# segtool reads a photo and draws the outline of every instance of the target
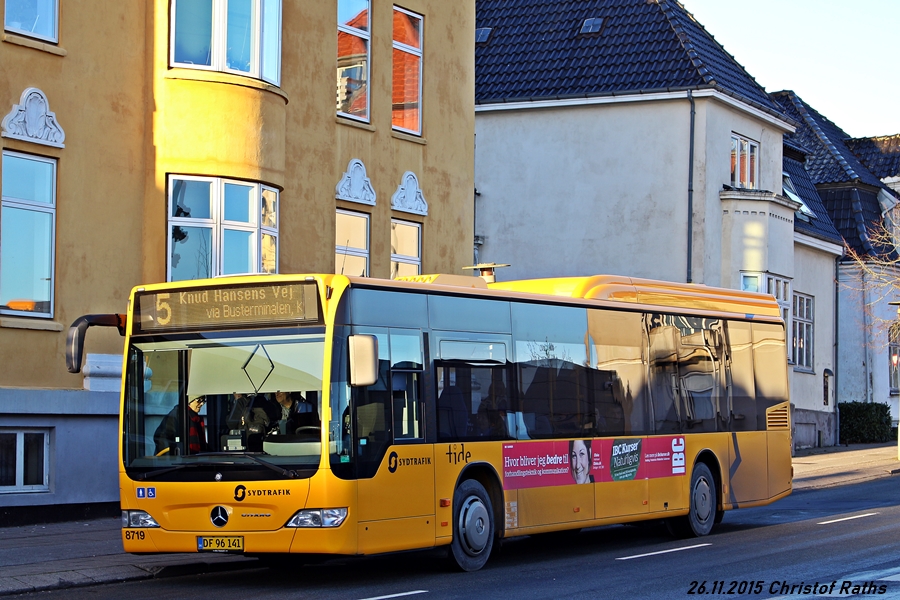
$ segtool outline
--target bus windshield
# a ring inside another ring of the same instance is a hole
[[[240,469],[259,464],[274,467],[274,471],[300,469],[307,473],[318,466],[321,454],[321,418],[325,340],[323,328],[311,328],[301,333],[296,329],[286,335],[261,335],[257,332],[199,333],[148,337],[146,341],[134,338],[128,350],[127,378],[124,405],[124,464],[129,471],[146,475],[174,471],[186,466],[210,465],[218,469],[232,465]]]

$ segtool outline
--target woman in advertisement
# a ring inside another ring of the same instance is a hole
[[[571,476],[576,484],[593,483],[595,479],[591,473],[592,461],[591,440],[573,440],[569,442],[569,467]]]

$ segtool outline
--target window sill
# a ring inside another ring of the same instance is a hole
[[[363,121],[358,121],[354,119],[338,116],[336,116],[336,123],[343,125],[357,128],[372,132],[376,132],[376,128],[372,125]]]
[[[798,366],[794,366],[793,371],[796,373],[803,373],[808,374],[815,375],[815,370],[807,367]]]
[[[34,39],[6,32],[2,33],[2,41],[42,51],[59,56],[67,56],[67,51],[61,47]]]
[[[392,130],[392,136],[396,139],[407,141],[423,145],[427,145],[427,141],[422,137],[417,136],[409,134],[395,130]]]
[[[61,323],[50,320],[42,320],[4,316],[0,316],[0,328],[11,328],[62,332],[66,327]]]
[[[228,84],[270,92],[281,97],[287,105],[290,99],[283,89],[270,83],[247,76],[243,76],[209,70],[191,69],[176,67],[170,67],[165,76],[166,79],[198,81]]]

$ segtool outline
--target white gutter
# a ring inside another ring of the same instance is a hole
[[[796,231],[794,233],[794,239],[795,243],[806,246],[838,256],[843,255],[844,249],[841,245],[834,243],[825,241]]]
[[[479,104],[475,106],[475,114],[503,111],[584,106],[638,102],[684,99],[688,97],[687,92],[683,91],[671,92],[639,93],[623,95],[610,95],[590,97],[506,102],[487,104]],[[721,102],[791,133],[795,132],[795,127],[785,121],[716,90],[705,89],[692,91],[693,98],[709,98]]]

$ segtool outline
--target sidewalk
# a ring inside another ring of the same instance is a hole
[[[143,556],[127,554],[122,551],[119,518],[18,527],[0,528],[0,596],[52,589],[170,576],[259,567],[258,560],[237,555],[211,554],[167,554]],[[794,490],[811,489],[853,483],[900,473],[897,444],[893,442],[888,444],[872,444],[800,450],[793,459],[794,473]]]

